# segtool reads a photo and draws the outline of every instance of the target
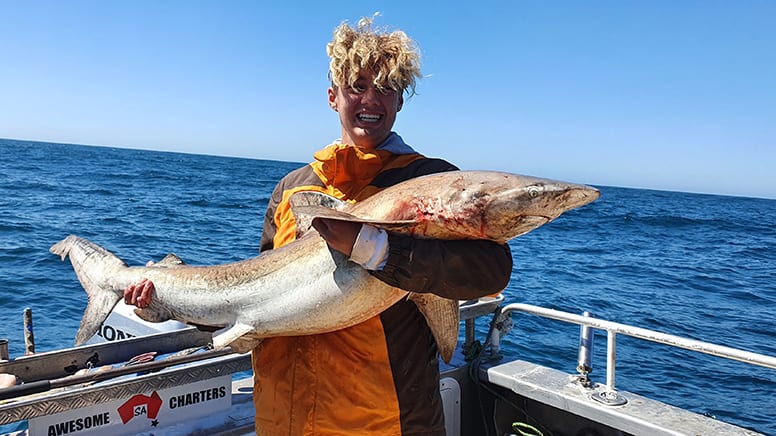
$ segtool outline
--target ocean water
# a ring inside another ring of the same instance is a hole
[[[174,252],[191,264],[225,263],[257,255],[263,215],[272,189],[281,176],[302,164],[296,163],[0,139],[0,338],[8,338],[11,357],[21,356],[24,348],[22,314],[25,307],[32,308],[37,352],[71,346],[87,299],[70,266],[48,252],[49,247],[71,233],[86,237],[111,251],[133,266]],[[776,357],[776,200],[759,199],[607,187],[601,187],[602,198],[533,232],[510,241],[515,263],[510,286],[504,291],[507,302],[523,302],[575,313],[589,310],[597,317]],[[617,344],[617,387],[768,434],[776,434],[776,371],[636,340],[620,334]],[[579,327],[528,315],[514,315],[515,329],[502,340],[505,356],[529,360],[571,373],[575,371]],[[596,334],[592,380],[605,383],[605,333]]]

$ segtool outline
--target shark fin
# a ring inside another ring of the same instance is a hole
[[[410,293],[409,299],[414,302],[425,319],[436,341],[440,354],[445,362],[450,362],[456,347],[458,339],[459,327],[459,304],[457,300],[448,299],[429,293]]]
[[[163,305],[157,301],[154,297],[148,307],[142,308],[138,308],[134,309],[134,313],[144,321],[156,323],[163,322],[175,318],[173,313]]]
[[[98,331],[100,327],[121,298],[122,297],[110,290],[103,290],[99,292],[90,292],[88,302],[80,323],[76,336],[75,345],[78,346],[84,343],[95,335]]]
[[[342,211],[331,209],[321,206],[310,206],[300,206],[293,208],[295,216],[301,216],[306,220],[311,223],[313,218],[324,218],[343,221],[357,222],[376,226],[387,230],[398,231],[418,226],[420,223],[415,220],[382,220],[363,218]],[[404,233],[410,232],[405,230]]]
[[[289,205],[293,208],[304,206],[321,206],[330,209],[341,210],[349,204],[349,203],[330,195],[316,191],[298,191],[289,198]]]
[[[300,191],[295,193],[288,199],[296,222],[296,235],[298,239],[311,228],[312,220],[316,217],[315,212],[320,209],[325,211],[332,210],[342,210],[347,204],[346,202],[330,195],[315,191]]]
[[[173,253],[170,253],[158,262],[155,263],[151,266],[165,268],[181,266],[186,264],[181,258]]]
[[[352,204],[323,193],[315,191],[300,191],[289,197],[289,202],[296,221],[297,229],[296,235],[298,239],[310,229],[314,218],[323,218],[368,224],[390,231],[394,231],[407,234],[415,233],[415,228],[423,223],[416,220],[381,220],[358,217],[344,211]]]
[[[247,341],[239,339],[255,330],[250,325],[239,322],[225,329],[224,331],[213,336],[213,347],[216,349],[221,349],[231,345],[236,342],[236,346],[241,348],[248,346]],[[233,347],[237,352],[245,352],[237,350]]]
[[[249,352],[255,348],[262,340],[261,338],[254,337],[250,334],[247,334],[240,337],[228,345],[236,352],[239,353],[244,353]]]

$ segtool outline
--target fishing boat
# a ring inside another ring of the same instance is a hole
[[[761,433],[616,388],[616,345],[618,334],[776,370],[776,358],[596,318],[586,312],[575,314],[519,303],[506,304],[502,295],[459,303],[463,335],[452,362],[442,364],[440,387],[448,436],[513,435],[568,435],[591,436],[628,435],[757,435]],[[212,334],[175,322],[152,324],[141,321],[122,301],[92,340],[80,347],[0,360],[0,373],[12,374],[22,383],[0,390],[0,433],[18,435],[90,435],[95,434],[253,435],[252,381],[249,355],[209,348]],[[575,372],[567,373],[525,360],[502,358],[499,345],[505,335],[514,334],[513,317],[536,316],[579,325],[579,346]],[[594,332],[606,332],[606,382],[591,380]],[[486,334],[477,333],[476,322],[489,326]]]

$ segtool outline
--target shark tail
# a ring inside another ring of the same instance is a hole
[[[86,292],[88,297],[88,302],[79,326],[75,342],[76,346],[83,344],[95,334],[116,304],[123,296],[123,290],[117,290],[110,284],[112,276],[116,273],[118,269],[127,267],[126,263],[103,248],[87,240],[74,235],[70,235],[50,248],[50,252],[61,257],[63,261],[69,257],[79,281]]]

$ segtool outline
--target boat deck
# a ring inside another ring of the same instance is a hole
[[[22,435],[151,434],[194,435],[253,435],[253,413],[250,355],[208,348],[212,334],[186,329],[44,353],[0,362],[0,373],[14,374],[25,383],[0,390],[0,434]],[[516,424],[550,435],[580,434],[602,436],[643,435],[755,435],[759,433],[628,392],[615,390],[613,349],[606,384],[593,383],[577,374],[569,374],[522,360],[500,361],[498,355],[498,339],[509,330],[511,310],[541,315],[546,311],[548,317],[607,330],[613,344],[614,332],[644,336],[648,340],[672,342],[674,346],[691,345],[698,351],[776,368],[775,358],[687,340],[592,318],[521,305],[501,306],[501,298],[461,304],[461,317],[466,327],[466,338],[460,348],[467,349],[475,343],[473,320],[481,316],[492,316],[491,329],[480,354],[468,361],[462,350],[457,350],[451,364],[442,364],[440,390],[442,395],[448,436],[509,435]],[[150,352],[156,353],[155,359],[131,364],[133,356]]]

